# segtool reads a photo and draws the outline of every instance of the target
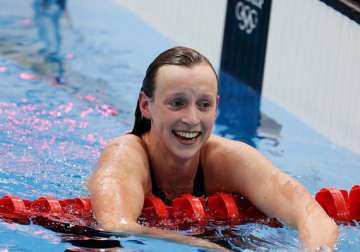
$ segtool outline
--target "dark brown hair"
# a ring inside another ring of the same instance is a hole
[[[165,65],[175,65],[187,67],[191,68],[193,66],[205,62],[211,67],[215,74],[217,79],[218,79],[216,72],[211,64],[207,58],[198,52],[193,49],[185,47],[175,47],[167,50],[158,55],[154,60],[149,66],[147,70],[144,78],[140,92],[144,92],[147,97],[152,98],[154,94],[155,88],[156,76],[159,68]],[[139,105],[139,98],[135,112],[135,120],[133,129],[130,133],[138,136],[142,136],[146,132],[150,131],[151,127],[151,121],[148,119],[142,116]]]

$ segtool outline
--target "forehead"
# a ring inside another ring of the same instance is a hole
[[[172,93],[185,92],[204,93],[208,95],[217,95],[217,79],[215,74],[211,67],[206,63],[201,63],[189,67],[173,65],[165,65],[159,68],[156,78],[155,91],[155,95],[167,95]]]

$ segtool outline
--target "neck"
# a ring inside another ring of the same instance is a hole
[[[162,190],[169,195],[173,195],[178,196],[177,194],[181,194],[185,192],[192,192],[193,186],[193,180],[194,180],[199,162],[200,153],[198,153],[192,157],[185,160],[176,156],[168,151],[157,139],[158,138],[152,136],[151,133],[146,133],[148,134],[143,135],[143,139],[148,149],[150,165],[158,187]]]

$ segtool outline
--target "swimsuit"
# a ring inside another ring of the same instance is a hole
[[[200,163],[199,163],[194,181],[193,190],[192,195],[199,197],[207,195],[206,194],[204,183],[204,177],[203,170]],[[171,204],[171,200],[167,199],[165,193],[158,188],[153,171],[150,167],[150,172],[152,184],[152,194],[158,197],[163,200],[166,204]]]

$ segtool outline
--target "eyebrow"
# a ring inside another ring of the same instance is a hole
[[[170,96],[184,96],[188,95],[184,92],[176,92],[178,93],[172,93],[168,95]],[[207,94],[202,94],[200,95],[203,99],[204,98],[212,99],[213,97],[211,95]]]
[[[172,93],[168,96],[177,96],[186,95],[186,93],[184,92],[178,92],[176,93]]]
[[[213,98],[213,96],[207,94],[203,94],[202,96],[201,94],[201,98],[206,98],[212,100]]]

